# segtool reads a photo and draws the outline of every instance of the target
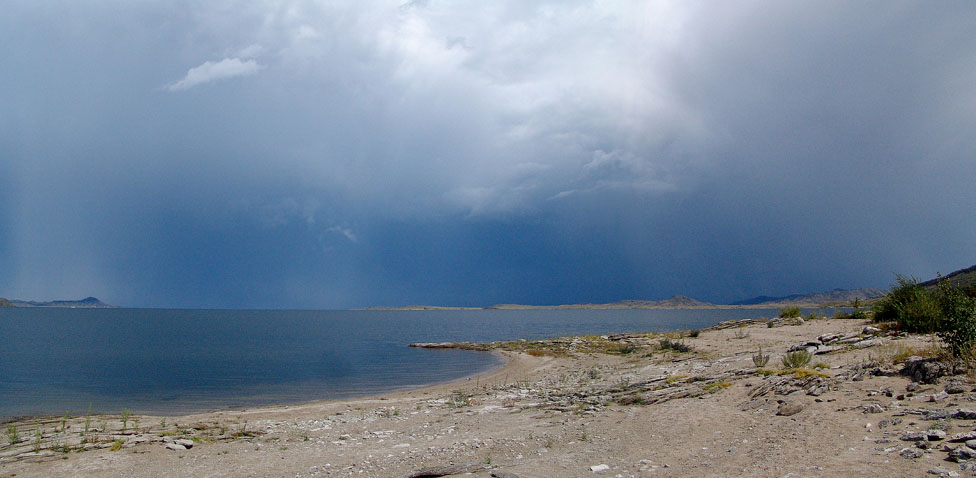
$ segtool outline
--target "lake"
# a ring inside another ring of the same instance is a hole
[[[454,350],[425,350],[406,347],[412,342],[481,341],[531,339],[568,335],[663,331],[704,328],[724,320],[776,316],[776,309],[574,310],[312,311],[0,308],[0,417],[72,414],[85,413],[90,407],[96,412],[117,413],[125,407],[138,414],[172,414],[362,396],[422,386],[486,372],[503,362],[494,354]]]

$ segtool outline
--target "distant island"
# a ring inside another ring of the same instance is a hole
[[[595,304],[591,303],[556,305],[501,304],[485,307],[456,307],[425,305],[415,305],[395,307],[370,307],[361,310],[517,310],[540,309],[676,309],[685,308],[689,309],[752,308],[771,308],[788,306],[825,307],[849,306],[856,300],[865,301],[884,296],[887,292],[881,289],[871,288],[859,289],[836,289],[832,291],[776,297],[761,296],[729,304],[715,304],[680,295],[676,295],[666,299],[654,301],[646,300],[626,300],[610,303]]]
[[[16,300],[11,300],[0,298],[0,307],[22,307],[26,308],[35,307],[62,308],[117,308],[117,306],[107,304],[94,297],[89,297],[79,300],[32,301]]]

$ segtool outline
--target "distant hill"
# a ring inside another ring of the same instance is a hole
[[[850,303],[856,299],[863,301],[872,299],[886,295],[886,291],[875,288],[862,288],[858,289],[835,289],[831,291],[807,294],[797,294],[779,297],[761,296],[732,303],[731,305],[781,305],[785,304],[794,305],[814,305]]]
[[[14,305],[8,300],[4,298],[0,298],[0,307],[13,307]]]
[[[609,307],[618,308],[672,308],[695,307],[708,307],[713,306],[713,304],[697,300],[686,296],[679,295],[675,295],[670,298],[656,301],[634,300],[627,300],[603,305]]]
[[[32,301],[14,300],[10,301],[14,307],[50,307],[73,308],[115,308],[116,306],[103,303],[98,299],[94,297],[88,297],[81,300],[65,300],[43,301]]]
[[[942,277],[942,279],[948,279],[955,285],[961,287],[976,285],[976,265],[950,273]],[[928,288],[934,288],[937,284],[940,278],[936,278],[919,284],[922,286]]]

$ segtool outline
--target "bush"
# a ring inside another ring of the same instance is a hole
[[[765,367],[768,363],[770,359],[770,354],[764,354],[762,349],[760,346],[758,354],[752,356],[752,359],[756,368],[761,368]]]
[[[806,350],[796,350],[798,351],[789,352],[783,357],[782,362],[784,369],[793,369],[802,368],[811,362],[811,354]]]
[[[938,285],[938,302],[942,317],[942,321],[938,333],[951,355],[955,357],[965,356],[970,354],[976,341],[976,301],[968,296],[961,290],[953,285],[947,280],[941,280]]]
[[[668,338],[664,338],[659,341],[660,347],[663,350],[673,350],[677,352],[687,352],[691,351],[692,347],[691,346],[679,341],[672,340]]]
[[[897,280],[897,285],[893,285],[890,292],[874,308],[874,321],[879,322],[895,322],[900,330],[908,332],[928,333],[940,331],[943,317],[942,311],[936,297],[926,289],[919,285],[916,279],[898,275]]]
[[[800,308],[796,306],[790,306],[784,308],[780,310],[779,316],[782,318],[800,318],[802,314]]]

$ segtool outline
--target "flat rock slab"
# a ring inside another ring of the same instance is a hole
[[[432,478],[459,474],[474,473],[487,470],[489,468],[488,465],[481,463],[468,463],[464,464],[450,465],[440,467],[436,467],[424,469],[405,475],[401,478]]]

